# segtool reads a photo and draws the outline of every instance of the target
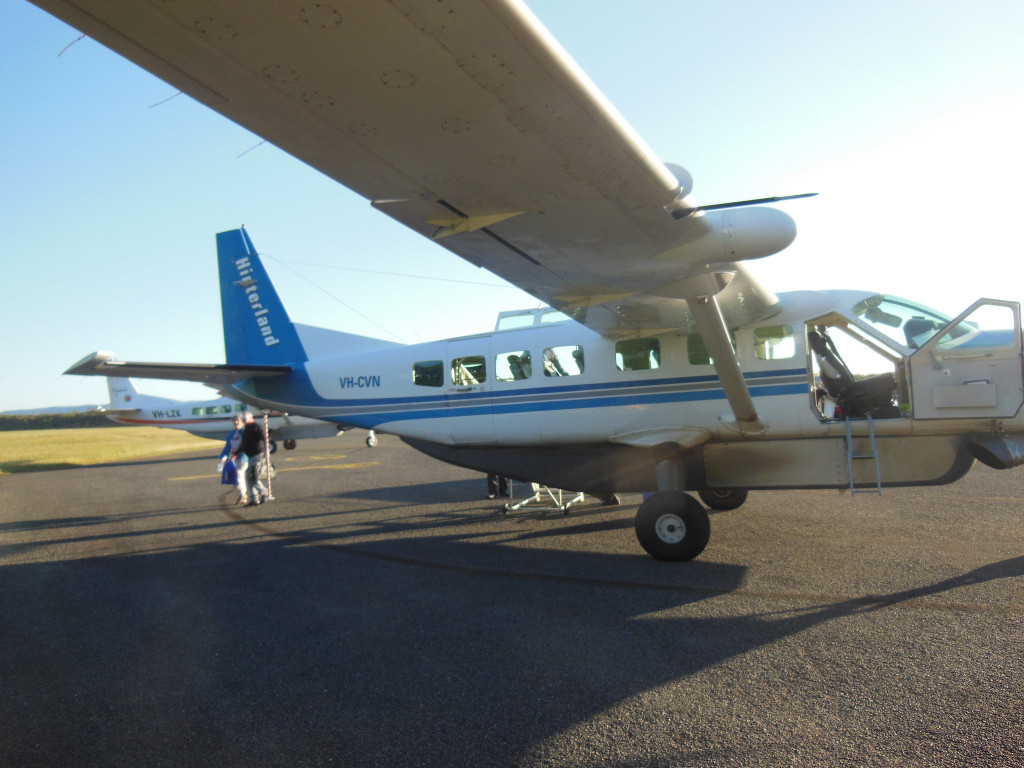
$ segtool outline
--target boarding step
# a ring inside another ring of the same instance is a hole
[[[585,497],[583,491],[565,492],[561,489],[553,489],[538,483],[530,483],[533,494],[518,502],[515,501],[514,480],[508,479],[508,486],[510,501],[503,506],[503,512],[516,511],[528,506],[543,509],[554,509],[560,511],[564,514],[568,514],[570,506],[582,502]],[[571,494],[572,498],[565,498]]]
[[[853,420],[846,418],[846,427],[848,470],[851,494],[862,494],[871,493],[882,495],[880,464],[874,422],[870,415],[863,419],[856,419],[856,421],[866,421],[868,426],[868,435],[853,435]],[[855,483],[854,462],[872,460],[874,468],[874,488],[857,488]],[[866,453],[863,444],[859,449],[855,446],[855,442],[863,443],[865,440],[868,444]]]

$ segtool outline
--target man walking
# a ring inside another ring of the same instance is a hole
[[[269,495],[258,474],[258,460],[264,453],[266,445],[264,431],[255,421],[253,414],[246,410],[243,415],[244,425],[241,441],[238,450],[235,455],[242,453],[248,458],[248,464],[246,468],[246,477],[249,490],[249,499],[246,506],[256,506],[268,500]]]

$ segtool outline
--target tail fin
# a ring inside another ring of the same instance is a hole
[[[305,362],[308,358],[298,335],[245,229],[238,229],[217,234],[217,244],[226,359],[227,364],[256,364],[277,365]]]
[[[110,401],[108,410],[129,410],[138,408],[138,392],[130,379],[118,377],[108,377],[107,382]]]
[[[125,377],[109,376],[107,380],[110,403],[99,408],[116,420],[113,414],[128,414],[146,408],[163,407],[180,404],[180,401],[167,398],[143,394],[138,391],[131,379]]]

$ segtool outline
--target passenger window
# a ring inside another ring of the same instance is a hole
[[[687,337],[688,360],[690,364],[696,366],[713,365],[713,361],[700,335],[698,334],[692,334]],[[730,331],[730,338],[733,350],[735,353],[736,347],[735,335]]]
[[[528,350],[523,350],[514,352],[498,354],[495,359],[495,376],[498,381],[504,382],[529,379],[532,374],[531,356]]]
[[[560,346],[545,349],[543,355],[543,363],[544,375],[549,377],[556,376],[571,376],[583,374],[584,368],[584,355],[582,346]]]
[[[796,351],[795,337],[792,328],[788,326],[774,326],[754,329],[754,349],[756,358],[760,360],[769,360],[790,359],[795,357]]]
[[[413,384],[421,386],[439,387],[443,386],[443,372],[444,366],[441,360],[428,361],[418,362],[413,364]]]
[[[219,408],[219,412],[224,413],[231,413],[232,409],[230,405],[226,405],[224,406],[220,406]]]
[[[563,322],[569,320],[569,316],[562,312],[557,310],[545,310],[541,316],[541,323],[543,324]]]
[[[244,404],[239,404],[234,405],[234,408],[235,412],[240,413],[245,411],[246,407]]]
[[[511,314],[499,317],[497,324],[496,330],[509,330],[533,326],[535,316],[533,312],[524,312],[516,314]]]
[[[480,384],[486,382],[486,372],[484,356],[468,356],[454,359],[451,364],[451,379],[453,384],[459,386]]]
[[[196,407],[192,408],[192,415],[196,416],[200,416],[203,415],[203,409],[200,407]]]
[[[615,349],[616,367],[622,371],[655,369],[660,367],[660,344],[657,338],[636,339],[624,340],[616,343]]]

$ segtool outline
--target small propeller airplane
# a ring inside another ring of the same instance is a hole
[[[710,537],[709,515],[692,490],[711,508],[736,508],[751,490],[817,488],[881,491],[882,487],[949,483],[963,476],[977,459],[1000,469],[1024,464],[1024,376],[1019,305],[983,298],[955,318],[887,294],[841,290],[774,293],[758,282],[744,263],[784,250],[797,235],[793,220],[766,199],[699,205],[689,172],[658,159],[519,0],[392,0],[353,5],[276,3],[112,0],[33,0],[36,4],[368,199],[372,206],[477,266],[486,268],[546,303],[550,308],[500,314],[494,333],[406,346],[335,332],[333,353],[311,354],[288,318],[244,229],[217,236],[226,346],[224,365],[123,363],[88,357],[68,372],[199,380],[252,405],[395,434],[419,450],[453,464],[603,496],[620,491],[652,492],[638,509],[634,527],[641,546],[657,559],[689,560],[702,552]]]
[[[131,379],[111,375],[107,380],[110,403],[98,409],[114,422],[131,426],[151,426],[183,430],[199,437],[223,441],[232,429],[235,416],[251,408],[245,404],[225,397],[201,401],[185,401],[143,394],[138,391]],[[272,411],[268,418],[271,454],[276,451],[279,439],[287,450],[295,449],[298,440],[334,436],[344,429],[340,424]]]

